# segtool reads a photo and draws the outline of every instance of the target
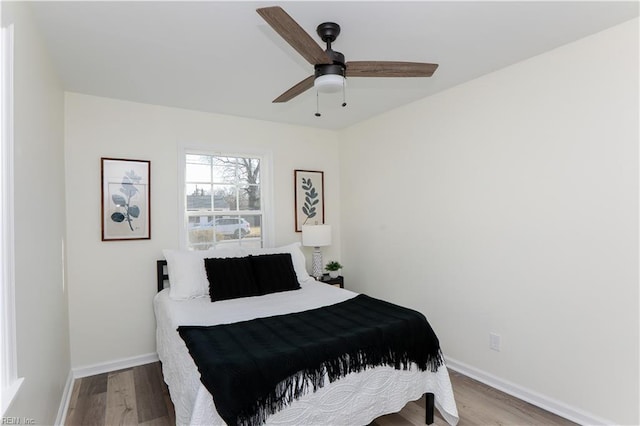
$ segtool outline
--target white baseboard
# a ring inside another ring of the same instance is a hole
[[[151,353],[128,358],[123,358],[103,363],[95,364],[73,368],[72,370],[74,379],[110,372],[155,362],[159,360],[157,353]]]
[[[448,368],[485,384],[517,398],[567,419],[582,425],[611,425],[615,424],[614,422],[604,419],[582,410],[568,405],[562,402],[525,388],[521,386],[504,380],[491,374],[451,358],[445,356],[446,364]]]
[[[70,369],[67,379],[63,392],[61,400],[61,404],[59,408],[57,416],[54,425],[64,425],[72,393],[74,380],[73,374]]]

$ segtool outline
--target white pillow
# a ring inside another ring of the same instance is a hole
[[[226,249],[192,251],[184,250],[164,249],[163,254],[166,260],[170,286],[170,298],[177,300],[189,299],[207,296],[209,295],[209,284],[204,265],[204,258],[239,257],[244,255],[242,251],[224,248]]]
[[[241,247],[229,247],[206,250],[198,250],[194,251],[186,250],[164,249],[163,254],[167,262],[167,267],[169,278],[170,290],[169,297],[175,300],[183,300],[209,296],[209,285],[203,259],[210,258],[243,257],[250,255],[290,253],[298,282],[302,283],[311,278],[308,274],[306,268],[306,259],[301,249],[301,243],[297,242],[285,246],[274,248],[258,248],[248,249]]]
[[[262,248],[246,249],[247,255],[274,254],[287,253],[291,254],[293,266],[299,283],[301,283],[311,278],[310,277],[306,269],[306,259],[303,252],[301,250],[301,242],[297,242],[285,246],[273,248]]]

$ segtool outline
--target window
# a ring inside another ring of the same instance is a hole
[[[14,268],[13,257],[14,247],[13,224],[13,26],[1,29],[0,40],[0,189],[0,365],[0,416],[5,413],[23,381],[17,377],[14,281]]]
[[[186,151],[185,156],[185,195],[184,200],[185,206],[186,244],[189,249],[202,250],[223,246],[261,247],[265,244],[265,209],[267,188],[264,178],[268,163],[264,155],[232,154],[215,154]]]

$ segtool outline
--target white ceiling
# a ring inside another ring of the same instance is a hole
[[[477,2],[398,2],[359,1],[231,2],[212,1],[190,2],[68,2],[47,1],[29,3],[65,90],[112,98],[331,129],[342,128],[607,28],[638,16],[639,2]],[[347,108],[341,108],[342,94],[320,94],[321,118],[315,117],[316,97],[313,88],[285,104],[272,104],[272,99],[314,72],[313,68],[276,34],[254,10],[259,7],[280,5],[321,45],[314,28],[324,21],[336,21],[343,29],[332,48],[345,54],[347,60],[395,60],[439,63],[439,68],[432,78],[349,78],[347,85]],[[594,58],[594,66],[606,66]]]

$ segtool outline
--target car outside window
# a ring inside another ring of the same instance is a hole
[[[262,201],[263,187],[262,172],[263,162],[261,156],[250,156],[216,155],[187,152],[185,156],[185,207],[187,247],[196,250],[203,250],[218,246],[234,246],[263,247],[263,238],[264,205]]]

